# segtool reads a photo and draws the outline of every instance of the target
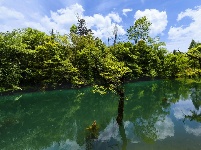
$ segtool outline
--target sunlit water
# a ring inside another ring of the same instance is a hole
[[[116,120],[118,105],[118,97],[113,94],[100,95],[92,93],[92,88],[85,88],[78,90],[60,90],[44,92],[26,93],[17,94],[10,96],[0,96],[0,149],[7,150],[23,150],[27,149],[32,150],[81,150],[85,149],[100,150],[117,150],[121,149],[136,150],[201,150],[201,84],[187,84],[176,81],[169,81],[161,80],[159,81],[150,81],[125,84],[125,98],[124,123],[124,127],[119,127]],[[96,136],[92,137],[87,129],[93,122],[96,119],[98,130]]]

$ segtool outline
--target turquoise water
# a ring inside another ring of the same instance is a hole
[[[119,97],[111,93],[105,95],[93,94],[91,88],[85,88],[77,90],[57,90],[53,91],[15,94],[10,96],[0,96],[0,149],[7,150],[23,150],[27,149],[32,150],[69,150],[81,150],[85,149],[100,150],[117,150],[122,149],[133,150],[162,150],[201,150],[201,84],[187,84],[176,81],[171,81],[160,80],[156,81],[150,81],[125,84],[125,101],[123,127],[118,125],[116,121]],[[92,124],[96,119],[97,127],[96,134],[92,136],[91,131],[86,129]]]

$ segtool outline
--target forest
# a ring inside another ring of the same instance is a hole
[[[122,84],[123,83],[140,79],[169,78],[199,78],[201,74],[201,43],[192,40],[189,44],[189,48],[187,52],[182,52],[178,50],[168,51],[165,47],[165,43],[160,41],[160,37],[150,37],[150,26],[151,24],[145,16],[136,21],[127,31],[127,41],[119,41],[117,33],[115,33],[113,39],[108,39],[108,43],[104,43],[101,39],[93,36],[92,30],[87,28],[86,23],[84,19],[78,19],[78,23],[70,28],[70,33],[62,35],[52,30],[50,34],[31,28],[19,29],[0,33],[0,92],[21,90],[37,88],[37,89],[44,90],[50,88],[56,88],[64,86],[74,87],[91,86],[96,90],[106,87],[111,90],[117,91]]]

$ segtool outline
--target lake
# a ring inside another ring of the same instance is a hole
[[[24,93],[18,93],[8,96],[0,96],[0,149],[3,150],[82,150],[119,150],[121,149],[130,150],[201,150],[201,84],[195,83],[188,83],[174,80],[156,80],[154,81],[145,81],[125,84],[125,100],[123,126],[119,126],[116,122],[118,107],[118,102],[119,98],[117,95],[110,93],[103,95],[97,93],[93,93],[90,87],[72,90],[66,89],[42,92]],[[96,122],[96,128],[94,132],[89,129],[94,121]]]

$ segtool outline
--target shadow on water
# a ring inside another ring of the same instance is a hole
[[[117,95],[111,94],[101,95],[97,94],[92,94],[90,88],[86,88],[81,90],[63,90],[23,94],[21,95],[4,96],[0,97],[0,149],[6,150],[15,149],[34,149],[45,150],[70,149],[81,150],[85,149],[89,150],[116,149],[128,150],[137,149],[184,149],[198,150],[200,145],[201,135],[200,113],[201,99],[201,84],[187,84],[177,81],[160,80],[160,81],[139,82],[126,84],[124,87],[120,88]],[[185,117],[185,124],[182,123]],[[196,130],[192,130],[194,126]],[[189,123],[190,119],[192,123]]]

